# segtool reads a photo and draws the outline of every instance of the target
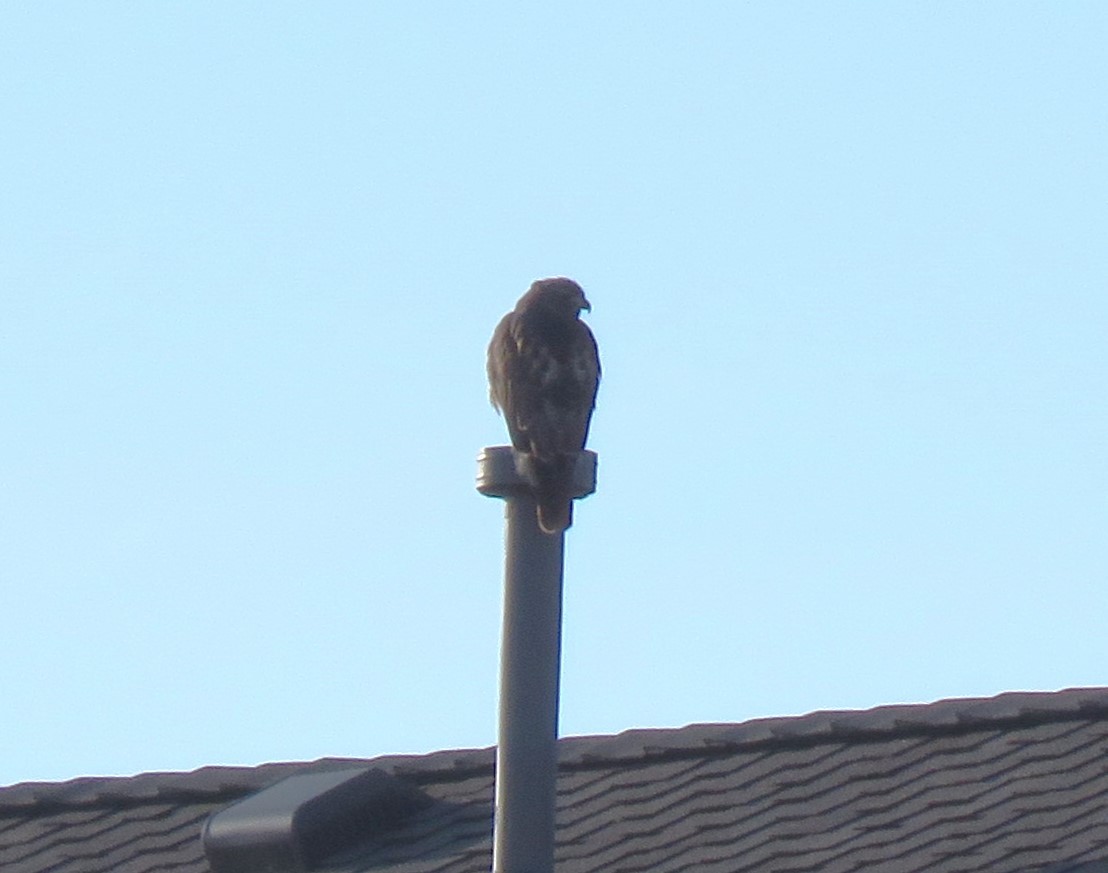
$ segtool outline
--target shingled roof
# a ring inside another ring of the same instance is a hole
[[[613,736],[563,739],[559,745],[557,870],[561,873],[604,871],[706,871],[710,873],[865,870],[942,873],[1079,873],[1108,870],[1108,687],[910,705],[664,730],[634,730]],[[372,767],[427,796],[407,817],[377,829],[340,857],[325,859],[328,869],[401,873],[483,873],[490,868],[494,754],[488,749],[363,760],[335,759],[244,768],[209,767],[185,774],[152,773],[128,778],[84,778],[62,783],[25,783],[0,789],[0,868],[9,873],[147,873],[151,871],[210,872],[200,835],[210,815],[294,775]]]

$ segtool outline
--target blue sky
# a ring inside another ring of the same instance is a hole
[[[1108,416],[1105,409],[1108,313],[1108,12],[1102,3],[477,3],[21,4],[7,10],[0,38],[0,410],[0,782],[489,745],[494,743],[503,507],[473,490],[476,453],[507,438],[486,397],[483,353],[493,326],[534,278],[568,274],[586,287],[605,371],[590,446],[600,454],[599,493],[579,505],[568,541],[561,732],[583,734],[1108,682]]]

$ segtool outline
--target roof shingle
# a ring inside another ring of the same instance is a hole
[[[1074,689],[1050,693],[1010,693],[987,699],[883,707],[863,712],[835,712],[668,730],[632,730],[615,736],[571,738],[559,742],[557,866],[560,873],[604,871],[705,871],[709,873],[894,870],[898,873],[954,873],[958,871],[1092,873],[1108,856],[1108,689]],[[16,873],[96,873],[100,871],[209,873],[199,834],[209,815],[290,775],[369,765],[416,785],[434,801],[430,806],[336,859],[351,871],[474,873],[490,869],[494,750],[484,749],[364,760],[336,759],[248,768],[210,767],[184,774],[151,773],[129,778],[84,778],[62,783],[26,783],[0,789],[0,866]]]

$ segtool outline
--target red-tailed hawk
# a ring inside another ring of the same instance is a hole
[[[572,524],[572,482],[576,459],[585,445],[600,376],[597,346],[590,329],[577,318],[581,310],[592,311],[579,284],[565,277],[537,280],[496,327],[489,347],[487,363],[491,403],[504,414],[513,447],[530,455],[526,470],[537,504],[539,527],[549,535],[567,529]]]

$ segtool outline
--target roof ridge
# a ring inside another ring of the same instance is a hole
[[[762,718],[736,723],[700,723],[678,728],[634,729],[611,735],[569,737],[559,740],[559,768],[588,769],[616,763],[725,754],[740,750],[880,739],[896,736],[975,731],[1000,726],[1108,718],[1108,686],[1045,692],[1007,692],[988,698],[949,698],[930,703],[884,705],[864,710],[822,710],[799,716]],[[298,773],[369,765],[417,783],[453,781],[493,770],[495,748],[447,750],[421,755],[389,755],[372,758],[323,758],[308,762],[280,762],[251,766],[208,766],[189,772],[149,772],[133,776],[81,777],[63,782],[26,782],[0,788],[0,815],[54,807],[135,805],[190,800],[217,804],[234,800]]]
[[[569,738],[559,757],[559,767],[600,766],[608,762],[731,753],[741,749],[810,745],[829,742],[883,740],[891,737],[974,732],[998,727],[1108,718],[1108,687],[1085,687],[1055,691],[1007,692],[984,698],[948,698],[925,704],[890,704],[862,710],[820,710],[799,716],[760,718],[738,723],[697,723],[676,729],[633,729],[611,736]],[[573,754],[570,747],[579,743],[588,745]]]

